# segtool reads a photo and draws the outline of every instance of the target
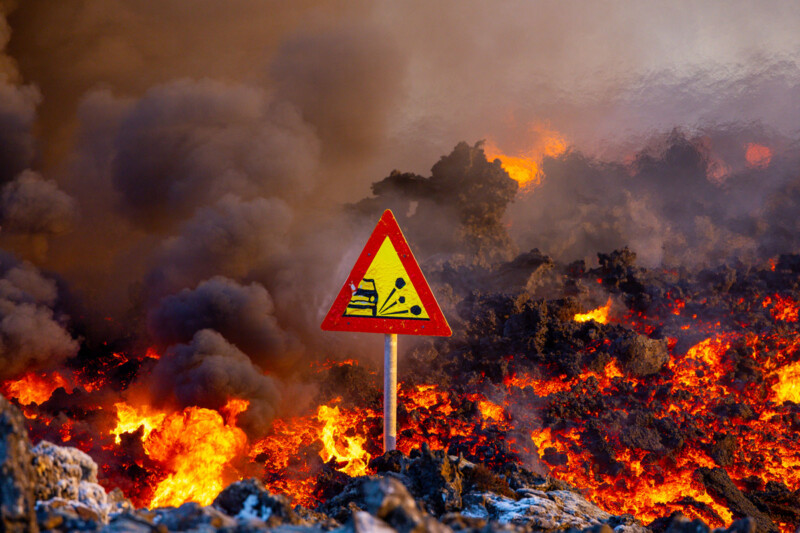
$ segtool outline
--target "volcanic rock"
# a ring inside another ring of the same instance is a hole
[[[651,339],[642,335],[635,335],[618,339],[615,343],[615,350],[626,373],[637,377],[641,377],[658,373],[663,366],[669,361],[669,356],[666,339]]]
[[[742,517],[749,516],[755,520],[756,528],[759,533],[768,532],[777,532],[778,528],[767,515],[761,512],[735,485],[724,469],[700,467],[695,472],[705,486],[709,493],[726,501],[734,514]]]
[[[34,532],[38,531],[34,509],[35,498],[34,494],[35,478],[32,463],[33,457],[24,419],[21,413],[0,395],[0,531],[9,532]]]
[[[295,513],[288,499],[282,495],[274,495],[264,488],[260,481],[256,479],[249,479],[232,483],[218,495],[212,505],[229,516],[243,519],[255,518],[263,522],[267,527],[274,527],[285,524],[298,525],[307,525],[307,523]]]
[[[755,503],[760,508],[764,508],[768,509],[771,516],[782,522],[793,524],[800,524],[800,489],[792,491],[785,485],[774,481],[769,481],[762,491],[747,493],[747,497]]]
[[[484,495],[484,506],[489,518],[503,524],[512,524],[524,526],[528,529],[550,531],[573,529],[586,530],[590,528],[600,528],[610,520],[612,516],[576,493],[568,491],[556,491],[544,492],[532,489],[518,491],[519,500],[490,494]],[[614,530],[618,533],[648,532],[647,528],[633,521],[632,525],[620,526]]]
[[[423,501],[429,512],[437,515],[456,510],[461,508],[462,476],[457,466],[457,462],[452,461],[444,451],[431,451],[427,444],[423,444],[421,451],[414,450],[410,456],[410,460],[406,468],[406,473],[411,481],[411,489],[415,496]]]
[[[211,531],[226,528],[234,528],[237,521],[212,506],[204,507],[194,502],[187,502],[176,508],[166,508],[156,509],[154,523],[165,527],[167,531]]]
[[[333,510],[332,517],[353,513],[349,528],[366,527],[370,525],[390,527],[401,533],[408,533],[412,531],[437,531],[446,532],[450,529],[442,525],[420,508],[405,486],[395,477],[367,477],[357,478],[338,495],[323,507]],[[365,511],[383,522],[374,523],[359,514],[360,511]]]
[[[52,512],[70,518],[75,514],[83,519],[91,519],[90,515],[94,514],[101,520],[106,521],[110,511],[123,508],[127,505],[124,499],[111,503],[104,488],[97,483],[98,466],[87,454],[75,448],[58,446],[47,441],[42,441],[33,448],[34,456],[32,460],[35,477],[35,495],[37,502],[37,513]]]
[[[714,436],[714,444],[711,446],[710,455],[719,466],[728,466],[733,464],[734,460],[734,455],[738,447],[737,442],[734,436],[728,434],[716,433]]]

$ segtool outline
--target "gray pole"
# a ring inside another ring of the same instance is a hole
[[[384,381],[384,452],[394,450],[396,446],[396,422],[397,400],[397,334],[385,334]]]

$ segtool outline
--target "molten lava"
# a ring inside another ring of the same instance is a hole
[[[48,400],[57,388],[62,387],[68,392],[72,390],[65,378],[57,372],[50,373],[27,373],[18,380],[5,383],[2,388],[2,394],[8,398],[14,398],[18,400],[20,404],[24,406],[32,404],[40,405]]]

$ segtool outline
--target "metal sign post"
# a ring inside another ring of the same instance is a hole
[[[397,400],[397,334],[385,334],[384,365],[384,453],[396,449],[396,422]]]

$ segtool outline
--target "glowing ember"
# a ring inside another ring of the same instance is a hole
[[[69,393],[72,389],[64,377],[57,372],[49,374],[28,373],[18,380],[6,383],[2,388],[2,392],[4,396],[17,399],[21,405],[26,405],[35,404],[40,405],[48,400],[57,388],[62,387]]]
[[[745,158],[748,165],[755,168],[764,168],[768,167],[771,161],[772,155],[771,149],[766,146],[754,143],[749,143],[746,145]]]
[[[503,420],[505,412],[503,407],[487,400],[478,400],[478,407],[484,419]]]
[[[774,320],[790,322],[798,322],[798,302],[788,296],[785,297],[777,294],[772,297],[767,297],[763,300],[762,305],[765,309],[771,306],[770,313]]]
[[[591,320],[593,320],[601,324],[604,324],[608,322],[608,317],[612,302],[610,297],[604,306],[594,309],[586,313],[578,313],[572,318],[577,322],[585,322]]]

